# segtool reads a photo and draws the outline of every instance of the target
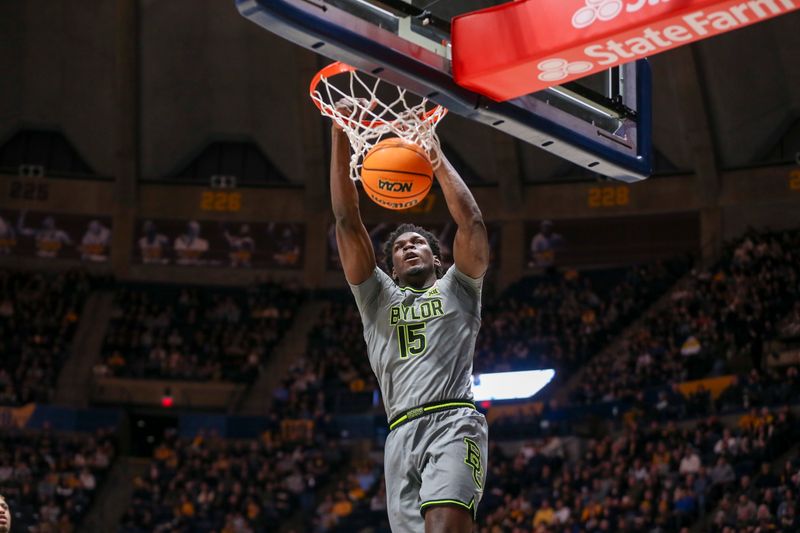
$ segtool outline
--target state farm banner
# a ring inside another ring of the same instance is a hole
[[[143,219],[138,222],[138,230],[133,240],[133,257],[136,262],[148,265],[207,266],[242,268],[274,268],[297,269],[302,267],[305,232],[303,224],[274,222],[264,223],[225,223],[216,221],[151,219]]]
[[[800,0],[522,0],[454,17],[452,27],[453,76],[456,82],[466,88],[502,101],[532,93],[616,66],[795,11],[800,7]]]
[[[452,251],[452,245],[455,234],[456,226],[452,221],[447,223],[423,224],[423,227],[434,234],[440,242],[440,248],[442,255],[442,263],[445,270],[453,264]],[[384,259],[383,246],[391,232],[397,228],[398,224],[393,223],[368,224],[367,229],[373,244],[378,265],[384,268]],[[487,223],[487,230],[490,243],[490,265],[499,264],[500,244],[500,225],[495,223]],[[341,270],[338,248],[335,236],[335,224],[330,224],[328,232],[328,258],[327,265],[329,270]]]
[[[77,259],[91,263],[103,263],[108,261],[110,255],[111,239],[111,218],[107,216],[77,215],[18,210],[0,209],[0,256],[34,257],[46,260],[63,259]]]

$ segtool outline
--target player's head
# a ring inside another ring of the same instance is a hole
[[[12,518],[10,510],[8,505],[4,497],[0,494],[0,533],[8,533],[11,529],[11,524]]]
[[[384,245],[384,253],[387,270],[395,281],[410,281],[414,280],[425,281],[432,272],[439,279],[442,275],[441,254],[439,242],[435,235],[421,227],[411,224],[400,224],[388,237]]]
[[[543,235],[548,236],[552,233],[553,227],[553,222],[549,220],[543,220],[540,225],[540,230]]]
[[[187,235],[191,237],[198,237],[200,234],[200,224],[194,220],[190,220],[187,225]]]

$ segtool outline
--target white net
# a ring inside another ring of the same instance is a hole
[[[425,150],[433,166],[437,165],[442,150],[435,129],[440,119],[447,113],[446,109],[412,93],[377,78],[370,79],[344,64],[333,64],[321,71],[318,82],[309,93],[323,115],[330,117],[346,132],[351,145],[350,175],[353,180],[360,179],[362,161],[371,148],[384,138],[399,137],[417,144]],[[335,74],[337,78],[335,85],[332,80]]]

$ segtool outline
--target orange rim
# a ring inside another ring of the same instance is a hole
[[[309,93],[313,102],[322,113],[323,111],[322,105],[318,99],[313,98],[313,94],[315,93],[318,85],[322,78],[330,78],[336,75],[352,72],[357,72],[356,68],[338,61],[328,65],[320,70],[312,79],[309,88]],[[432,109],[424,113],[420,120],[424,121],[429,120],[437,113],[439,109],[443,109],[443,113],[433,122],[436,123],[449,111],[436,103]],[[379,119],[371,121],[359,121],[363,126],[369,128],[382,125],[391,124]]]

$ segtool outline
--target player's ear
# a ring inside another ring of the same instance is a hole
[[[441,267],[442,265],[441,261],[438,256],[433,255],[433,262],[435,267]]]

